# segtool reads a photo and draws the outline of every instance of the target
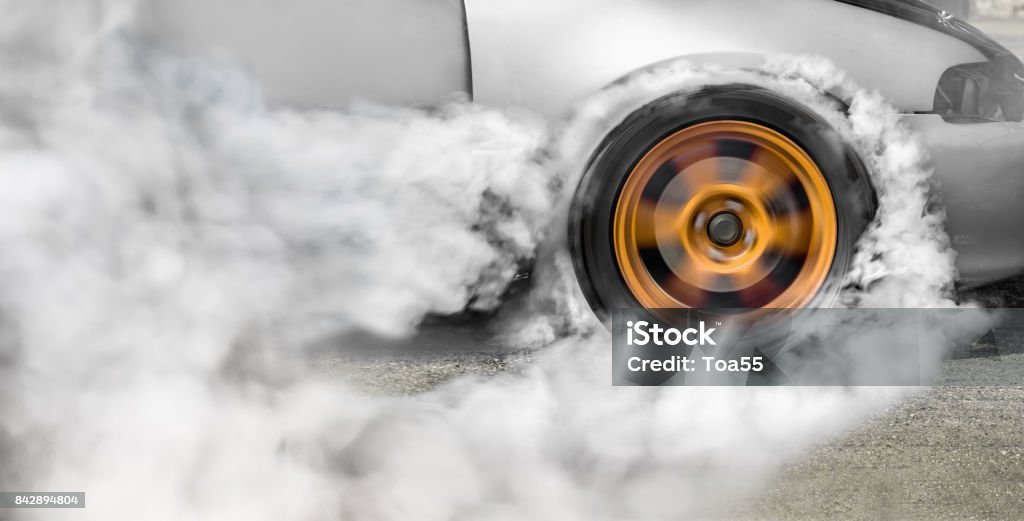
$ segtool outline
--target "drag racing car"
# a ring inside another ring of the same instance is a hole
[[[481,0],[157,0],[152,9],[158,37],[184,48],[221,48],[248,65],[274,101],[300,106],[345,107],[354,97],[395,104],[423,104],[459,92],[486,106],[521,106],[552,117],[564,114],[575,102],[635,72],[674,59],[739,68],[755,67],[771,54],[824,55],[863,86],[880,91],[927,146],[938,180],[963,287],[977,286],[1018,274],[1024,267],[1024,66],[1018,58],[974,27],[950,13],[915,0],[580,0],[496,2]],[[708,88],[685,100],[657,99],[625,120],[594,153],[590,171],[577,190],[570,245],[579,281],[594,308],[642,307],[805,307],[828,300],[848,268],[855,243],[873,216],[873,189],[860,160],[814,127],[821,124],[809,109],[782,95],[739,85]],[[684,222],[685,234],[655,234],[655,213]]]

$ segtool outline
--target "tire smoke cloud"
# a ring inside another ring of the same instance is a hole
[[[843,302],[849,305],[953,306],[949,294],[955,273],[940,214],[927,213],[928,175],[922,151],[879,97],[859,90],[823,61],[781,57],[756,74],[677,63],[631,78],[585,102],[568,122],[553,127],[529,114],[452,102],[427,111],[360,104],[343,113],[267,107],[256,84],[227,61],[168,53],[133,35],[134,2],[44,0],[4,3],[0,28],[0,176],[0,320],[0,489],[85,490],[89,506],[83,511],[10,511],[18,519],[524,519],[660,519],[684,516],[713,517],[758,489],[777,467],[904,393],[893,389],[611,388],[608,336],[580,300],[558,240],[560,206],[592,144],[630,110],[663,92],[693,89],[740,75],[812,106],[865,154],[879,193],[879,217],[865,238]],[[426,314],[495,308],[517,269],[540,250],[543,294],[531,303],[545,312],[518,326],[520,341],[548,345],[541,360],[518,375],[461,379],[427,394],[397,398],[370,397],[344,384],[313,379],[303,368],[302,351],[355,328],[391,335],[407,334]],[[849,116],[821,93],[837,90],[852,101]]]

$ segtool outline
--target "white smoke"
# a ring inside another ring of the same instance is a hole
[[[0,318],[0,489],[85,490],[86,510],[18,510],[25,519],[375,519],[379,520],[667,518],[719,516],[725,502],[754,492],[763,477],[815,441],[836,432],[901,393],[887,389],[611,389],[608,334],[591,322],[575,322],[576,336],[555,342],[525,374],[458,381],[429,394],[395,399],[369,398],[336,382],[317,382],[303,375],[301,351],[351,328],[406,333],[426,314],[493,307],[516,270],[538,248],[563,186],[597,140],[632,108],[667,92],[691,89],[740,75],[813,106],[868,156],[880,198],[880,223],[870,230],[850,282],[860,302],[943,306],[953,273],[939,217],[920,219],[928,194],[920,150],[880,99],[834,79],[840,73],[791,58],[755,74],[676,63],[629,80],[591,99],[563,129],[553,163],[537,162],[550,133],[531,116],[452,103],[432,112],[361,105],[346,113],[294,111],[264,106],[256,86],[228,64],[166,55],[133,39],[122,29],[132,19],[126,3],[57,1],[6,2],[0,37],[0,172]],[[849,119],[820,93],[839,86],[855,96]],[[563,299],[551,309],[586,317],[581,300]],[[552,336],[548,321],[537,321],[529,334]],[[572,282],[562,279],[562,295],[576,290]]]

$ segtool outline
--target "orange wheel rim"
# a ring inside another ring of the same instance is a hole
[[[658,142],[638,163],[626,179],[615,208],[613,238],[618,267],[631,293],[645,308],[794,308],[807,306],[825,282],[835,255],[838,225],[834,200],[824,175],[805,150],[781,133],[756,123],[728,120],[698,124],[679,131]]]

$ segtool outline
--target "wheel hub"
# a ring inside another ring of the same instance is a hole
[[[717,214],[709,220],[707,227],[707,233],[713,243],[720,247],[727,247],[736,243],[741,237],[743,230],[743,226],[738,216],[731,212],[726,211]]]

